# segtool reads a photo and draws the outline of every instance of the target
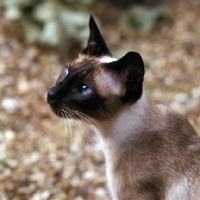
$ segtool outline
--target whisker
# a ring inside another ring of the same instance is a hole
[[[50,108],[49,104],[47,104],[40,114],[38,118],[37,118],[35,122],[35,126],[37,126],[38,123],[44,113],[47,109],[49,106]]]
[[[73,110],[70,110],[68,109],[71,114],[75,120],[75,121],[79,127],[82,133],[85,138],[87,143],[89,144],[88,140],[90,140],[86,133],[84,131],[80,124],[79,122],[78,124],[78,120],[76,116],[73,112]],[[90,142],[91,144],[91,141]]]
[[[70,132],[70,144],[72,144],[72,130],[71,125],[69,121],[70,120],[66,118],[68,118],[68,114],[70,118],[70,114],[67,112],[66,112],[64,108],[61,108],[62,114],[63,118],[64,116],[65,126],[65,139],[66,141],[66,132],[67,134],[66,127],[66,121],[67,121],[69,126]],[[65,145],[65,141],[64,142]]]
[[[76,110],[73,110],[74,112],[75,113],[80,117],[83,119],[85,119],[89,124],[93,124],[93,123],[99,127],[103,132],[105,132],[101,126],[92,118],[85,114]],[[90,120],[92,121],[89,121]]]
[[[90,124],[93,124],[87,119],[85,119],[87,118],[83,116],[78,113],[74,110],[72,111],[81,119],[86,122]]]
[[[72,130],[71,125],[69,121],[70,114],[66,111],[65,110],[65,109],[61,107],[59,110],[57,110],[64,119],[63,118],[64,122],[65,132],[65,136],[64,145],[66,144],[67,132],[67,123],[68,121],[68,125],[70,130],[70,145],[72,145]],[[72,158],[71,153],[69,156],[69,162],[71,162]]]
[[[69,120],[67,120],[68,122],[69,127],[70,131],[70,143],[72,146],[72,128],[70,123]]]
[[[69,115],[73,118],[74,118],[73,114],[71,113],[70,109],[67,108],[66,112],[65,110],[63,110],[67,113],[69,113]],[[72,121],[73,125],[73,126],[76,130],[77,131],[75,124],[73,119],[71,119],[69,120]]]
[[[85,132],[81,126],[79,122],[78,124],[78,119],[75,112],[74,114],[72,109],[71,111],[69,108],[62,108],[63,112],[67,113],[71,113],[69,114],[73,117],[72,122],[73,123],[75,128],[76,128],[75,124],[74,123],[74,119],[77,125],[78,125],[81,130],[82,134],[83,134],[88,144],[92,142],[91,141],[89,142],[88,143],[89,137],[88,138]],[[84,118],[82,116],[78,115],[80,118],[84,120]],[[76,130],[78,133],[77,129]]]
[[[67,131],[66,127],[67,129],[66,124],[66,118],[62,119],[64,120],[64,127],[65,133],[65,137],[63,145],[67,144],[66,143]]]

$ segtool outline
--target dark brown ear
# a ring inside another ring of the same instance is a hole
[[[123,98],[125,102],[126,101],[132,100],[135,101],[139,99],[142,93],[142,85],[145,72],[142,58],[139,53],[135,52],[128,52],[127,54],[120,59],[116,61],[106,64],[106,67],[113,70],[117,72],[119,76],[121,76],[124,81],[126,92]]]
[[[83,51],[82,53],[86,54],[87,55],[93,56],[97,56],[107,55],[112,56],[103,38],[100,33],[100,32],[92,15],[90,17],[89,24],[90,34],[87,46]]]

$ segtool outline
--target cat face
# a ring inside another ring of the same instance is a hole
[[[53,111],[59,116],[69,118],[81,119],[81,116],[88,117],[100,120],[105,120],[112,117],[121,110],[122,107],[128,103],[133,103],[139,99],[142,93],[142,85],[144,73],[143,61],[139,54],[135,52],[128,52],[125,56],[118,60],[112,58],[111,54],[99,31],[99,30],[92,16],[91,15],[89,24],[90,30],[90,35],[87,46],[80,54],[76,60],[67,64],[66,68],[61,73],[57,81],[55,86],[49,89],[47,97],[47,100]]]

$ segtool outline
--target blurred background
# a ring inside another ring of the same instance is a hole
[[[76,58],[80,50],[86,45],[89,33],[88,26],[89,15],[93,15],[109,48],[115,57],[119,58],[129,51],[138,51],[144,59],[146,71],[144,86],[150,98],[156,103],[161,103],[187,116],[190,122],[200,135],[200,22],[199,18],[200,12],[200,0],[183,1],[177,0],[125,0],[121,1],[91,0],[80,1],[76,0],[0,0],[0,7],[0,200],[109,200],[105,182],[105,168],[103,155],[95,135],[87,125],[71,121],[66,121],[55,116],[51,111],[46,102],[47,89],[53,86],[60,72],[67,62]]]

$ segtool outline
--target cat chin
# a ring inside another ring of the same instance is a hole
[[[58,110],[57,111],[53,109],[52,110],[58,117],[67,119],[71,119],[71,118],[62,112]]]
[[[52,107],[51,108],[51,109],[58,117],[66,119],[69,119],[80,120],[84,118],[80,116],[80,113],[79,115],[73,112],[73,111],[69,109],[65,110],[67,109],[56,108],[56,109]]]
[[[56,109],[54,109],[54,108],[50,106],[51,109],[54,114],[57,114],[55,115],[62,118],[66,118],[64,116],[60,114],[60,112]]]

